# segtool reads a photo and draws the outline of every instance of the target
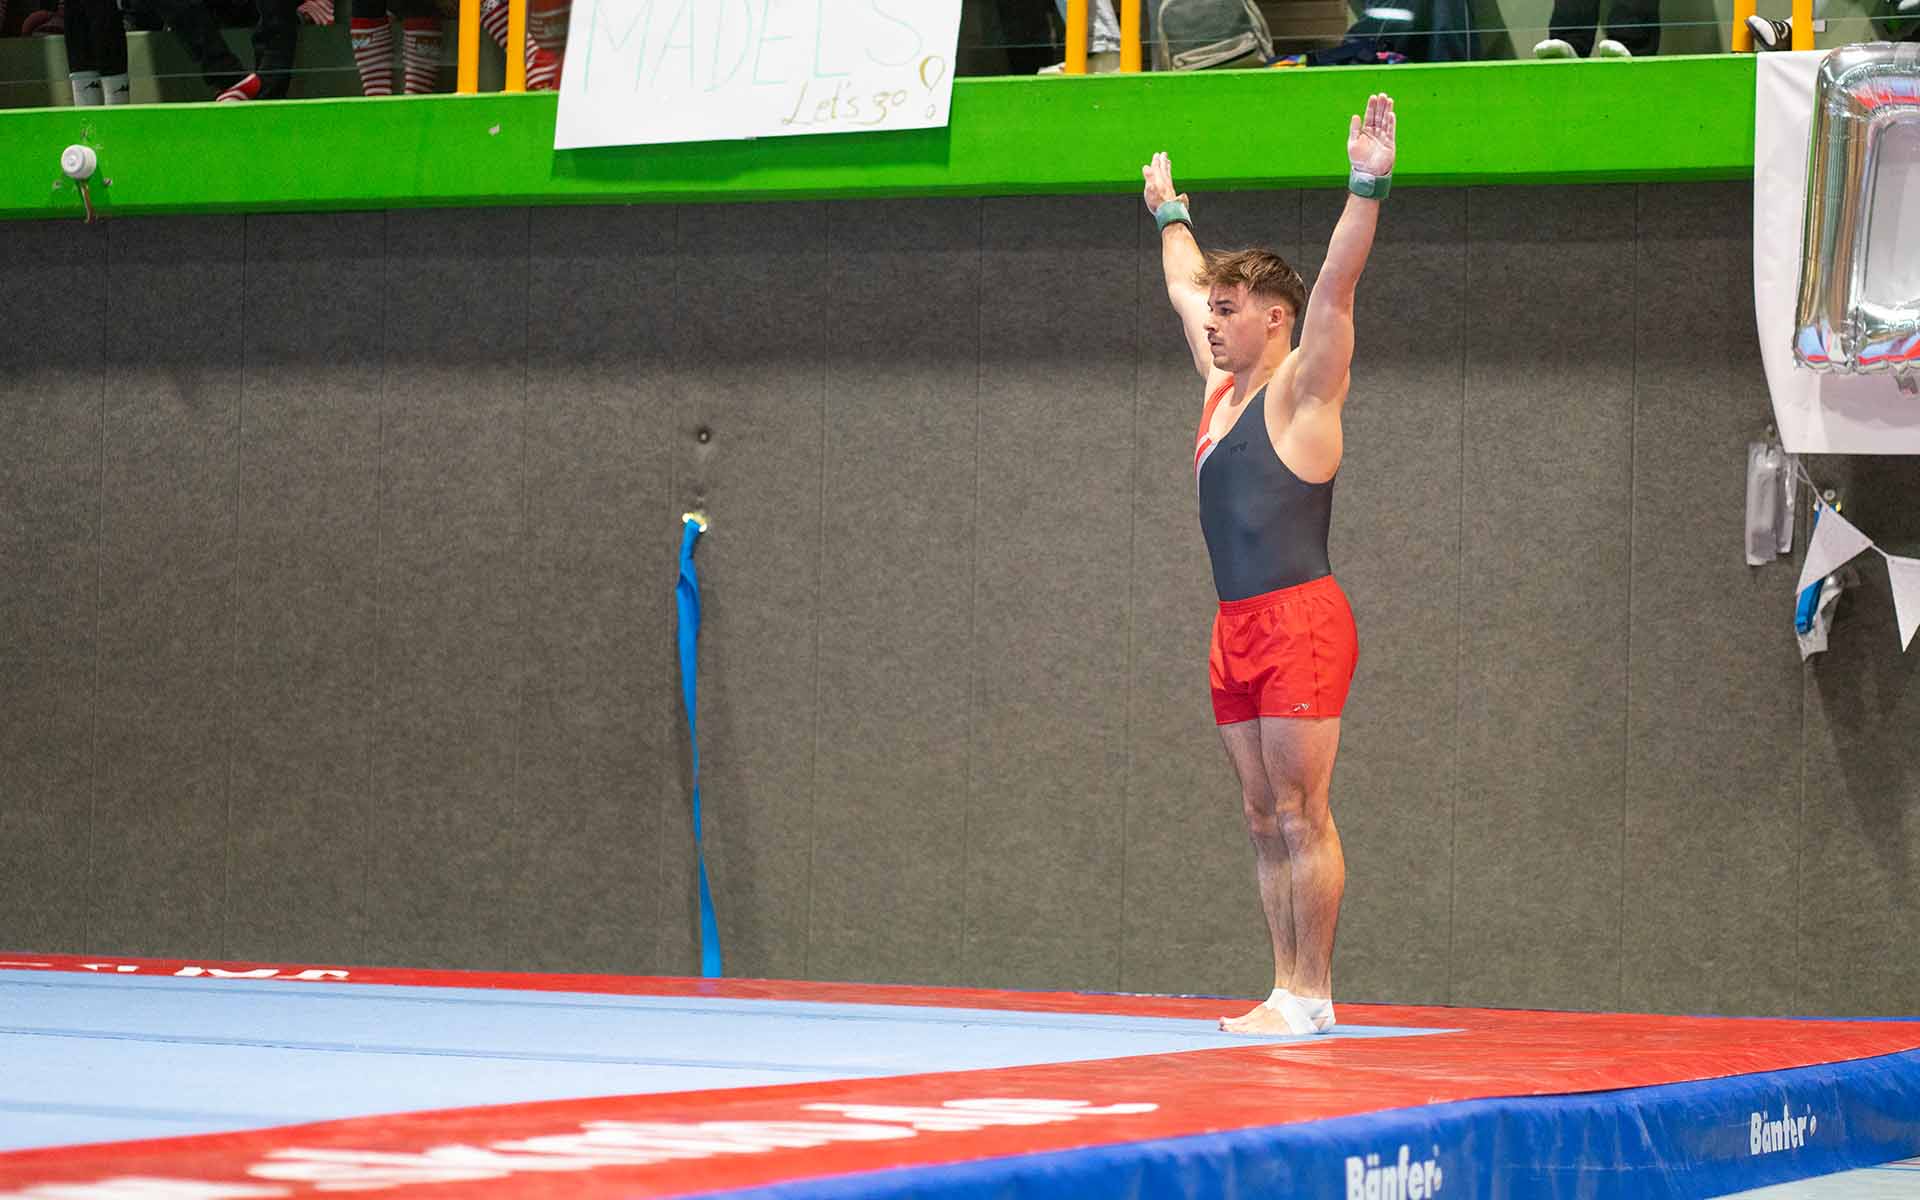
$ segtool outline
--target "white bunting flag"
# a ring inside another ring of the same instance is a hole
[[[1916,632],[1920,627],[1920,559],[1886,555],[1903,651],[1910,647]]]
[[[1870,540],[1832,508],[1822,504],[1819,509],[1818,520],[1811,539],[1795,594],[1799,594],[1816,581],[1822,579],[1872,545]]]

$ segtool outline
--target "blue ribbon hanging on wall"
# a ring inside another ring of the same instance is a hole
[[[715,978],[723,974],[720,941],[702,843],[702,825],[697,724],[697,650],[701,611],[699,586],[693,560],[694,545],[709,525],[702,513],[688,513],[683,515],[683,534],[676,591],[678,649],[683,698],[692,754],[692,826],[698,870],[701,969],[702,977]]]

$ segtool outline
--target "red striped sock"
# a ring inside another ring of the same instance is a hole
[[[562,66],[562,60],[550,51],[533,43],[530,39],[526,48],[527,69],[526,74],[526,87],[528,91],[558,90]]]
[[[442,34],[439,21],[436,17],[410,17],[403,21],[403,54],[405,66],[405,93],[411,95],[432,93],[438,89],[442,50]]]
[[[572,0],[528,0],[527,90],[555,90],[559,89]]]
[[[356,17],[350,21],[351,45],[365,96],[388,96],[393,94],[393,36],[388,17]]]
[[[483,0],[481,11],[481,23],[484,30],[498,46],[505,49],[509,17],[508,0]]]

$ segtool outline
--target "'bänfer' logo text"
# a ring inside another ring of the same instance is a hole
[[[1345,1157],[1346,1200],[1426,1200],[1441,1191],[1443,1176],[1439,1163],[1439,1147],[1433,1147],[1432,1156],[1422,1160],[1413,1160],[1409,1146],[1401,1145],[1396,1156],[1383,1163],[1379,1153]]]
[[[1817,1118],[1810,1110],[1797,1117],[1792,1114],[1789,1104],[1783,1103],[1781,1114],[1777,1119],[1764,1112],[1752,1112],[1749,1119],[1750,1155],[1757,1156],[1800,1148],[1817,1129]]]

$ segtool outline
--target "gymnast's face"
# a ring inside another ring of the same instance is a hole
[[[1209,312],[1205,328],[1215,368],[1232,372],[1242,372],[1256,365],[1264,356],[1273,338],[1288,340],[1290,332],[1290,317],[1286,306],[1269,303],[1262,298],[1249,296],[1246,284],[1230,286],[1216,285],[1209,292]]]

